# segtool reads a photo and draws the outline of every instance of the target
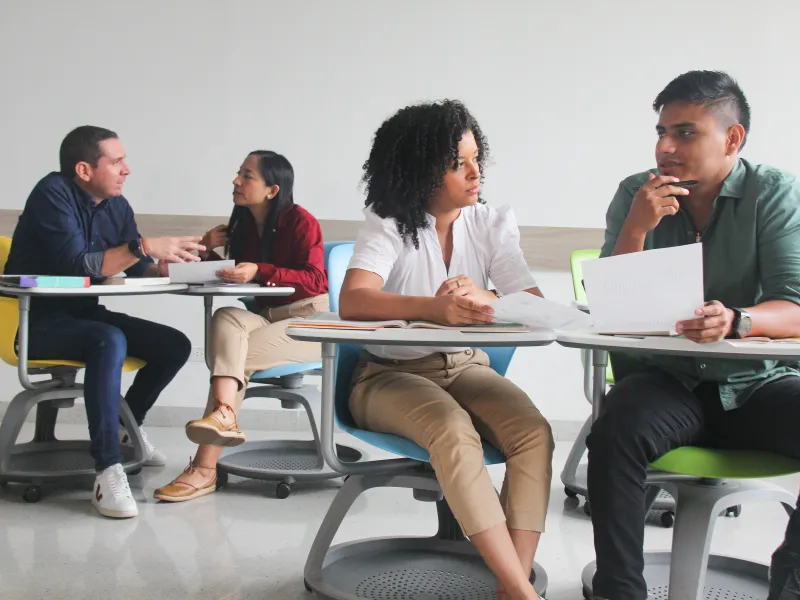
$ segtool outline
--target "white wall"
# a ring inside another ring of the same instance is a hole
[[[463,99],[478,118],[492,146],[494,162],[487,174],[486,198],[494,204],[511,203],[522,225],[601,227],[606,206],[621,177],[652,166],[655,116],[649,104],[674,75],[693,68],[727,69],[738,78],[753,105],[753,126],[745,157],[800,172],[800,145],[796,143],[795,118],[800,44],[795,29],[800,17],[800,3],[788,0],[675,0],[667,5],[629,0],[494,1],[308,0],[304,2],[181,0],[146,0],[128,3],[99,0],[0,3],[0,176],[4,182],[0,208],[20,208],[32,186],[46,171],[57,168],[57,148],[65,132],[79,124],[90,123],[116,129],[125,145],[133,172],[125,192],[138,212],[223,215],[230,209],[230,180],[246,152],[259,147],[285,152],[297,170],[297,200],[323,219],[359,219],[362,200],[357,185],[373,132],[384,118],[408,102],[446,97]],[[560,348],[521,351],[510,372],[552,419],[581,420],[589,408],[581,396],[577,354]],[[115,308],[182,326],[200,344],[201,301],[181,297],[109,302]],[[202,364],[189,365],[166,393],[164,403],[203,405],[205,375]],[[569,302],[572,295],[567,274],[537,274],[547,296]],[[12,390],[13,372],[2,370],[4,389]]]

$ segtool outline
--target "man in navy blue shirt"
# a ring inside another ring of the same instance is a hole
[[[199,260],[191,251],[206,249],[198,244],[200,237],[141,238],[131,208],[121,191],[129,172],[123,147],[114,132],[93,126],[81,126],[67,134],[60,147],[60,172],[50,173],[37,183],[27,200],[15,230],[5,273],[10,274],[29,274],[89,276],[94,283],[122,272],[131,277],[166,276],[166,263]],[[107,310],[95,298],[78,298],[35,298],[31,304],[29,335],[29,355],[31,359],[62,359],[86,362],[84,393],[92,450],[97,472],[92,503],[102,515],[119,518],[133,517],[139,514],[122,467],[120,444],[133,444],[119,421],[122,365],[127,355],[146,361],[124,398],[140,426],[148,410],[188,359],[192,347],[186,335],[172,328]],[[165,465],[165,457],[152,446],[143,433],[147,466]]]

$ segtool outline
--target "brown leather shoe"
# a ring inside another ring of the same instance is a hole
[[[217,478],[215,468],[213,476],[210,481],[200,487],[197,487],[184,481],[178,481],[183,475],[192,475],[199,467],[192,462],[194,461],[190,458],[189,465],[180,476],[167,485],[157,489],[154,492],[154,498],[162,501],[171,502],[181,502],[201,497],[207,495],[216,491],[216,486]]]
[[[234,411],[229,405],[223,404],[215,409],[208,417],[188,422],[185,428],[187,436],[193,443],[220,446],[237,446],[245,442],[245,435],[239,430]]]

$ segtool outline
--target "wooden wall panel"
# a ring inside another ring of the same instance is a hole
[[[569,271],[569,254],[574,249],[599,248],[603,240],[603,229],[521,226],[521,245],[528,264],[535,270],[562,271]],[[147,236],[178,235],[201,235],[209,229],[221,223],[227,223],[227,216],[158,215],[154,214],[137,214],[137,221],[141,234]],[[331,220],[320,220],[325,239],[331,241],[354,240],[361,221]],[[20,210],[0,210],[0,235],[12,235]]]

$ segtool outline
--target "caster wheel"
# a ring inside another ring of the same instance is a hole
[[[304,577],[303,583],[305,588],[307,592],[312,592],[312,589],[309,584],[307,580]]]
[[[738,518],[741,515],[742,509],[741,505],[735,505],[737,506],[728,507],[725,512],[725,516],[728,517]]]
[[[584,513],[588,516],[591,516],[591,508],[590,503],[588,500],[584,502],[583,509]]]
[[[576,498],[579,496],[578,495],[575,491],[570,488],[566,486],[565,486],[564,490],[565,494],[568,498]]]
[[[228,473],[225,471],[217,468],[217,472],[216,491],[224,487],[228,484]]]
[[[140,467],[129,472],[128,475],[133,476],[140,474],[142,472],[142,468]]]
[[[663,527],[668,528],[673,528],[675,518],[673,513],[670,511],[661,512],[660,521]]]
[[[284,499],[288,498],[291,493],[291,488],[288,484],[284,483],[279,483],[276,489],[276,497],[279,499]]]
[[[24,491],[23,495],[23,499],[28,503],[37,503],[41,500],[42,496],[42,492],[40,487],[36,486],[30,486]]]

